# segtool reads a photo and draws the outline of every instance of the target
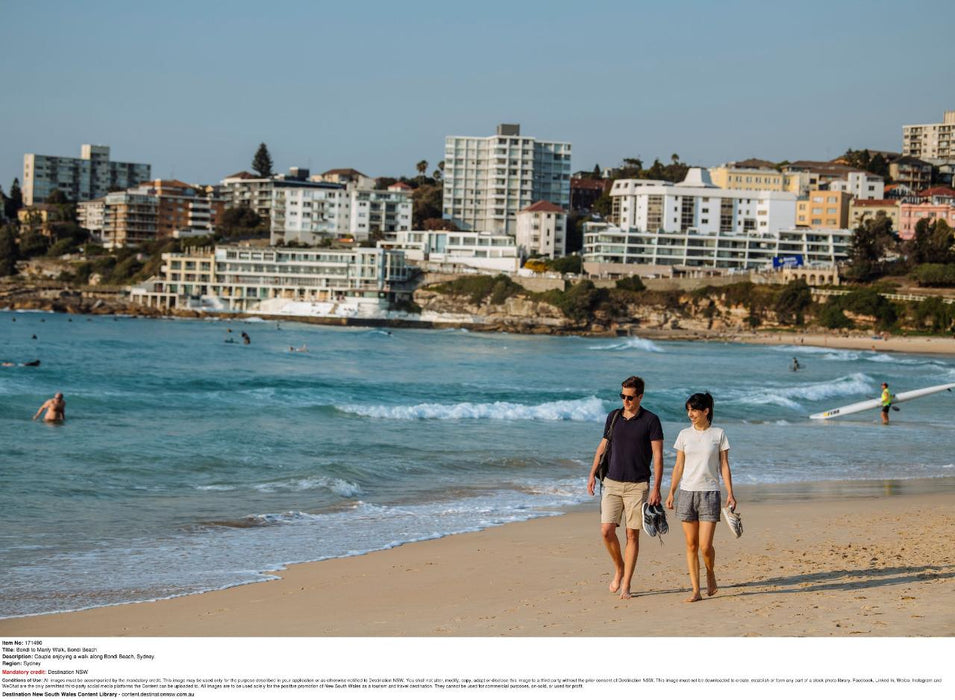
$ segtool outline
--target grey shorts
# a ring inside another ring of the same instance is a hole
[[[680,489],[677,495],[677,514],[679,519],[684,522],[720,522],[721,496],[720,491],[687,491]]]

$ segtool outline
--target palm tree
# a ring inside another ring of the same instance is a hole
[[[418,174],[424,176],[428,168],[428,161],[422,160],[417,163],[416,167]]]

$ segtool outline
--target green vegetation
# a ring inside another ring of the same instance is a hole
[[[273,162],[267,147],[263,141],[259,146],[254,156],[251,164],[253,169],[260,177],[264,178],[271,177],[273,173]]]
[[[942,264],[932,263],[920,265],[913,271],[912,275],[917,281],[919,286],[928,287],[955,287],[955,264]]]

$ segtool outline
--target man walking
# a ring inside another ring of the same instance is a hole
[[[618,592],[621,599],[631,598],[631,581],[638,556],[643,504],[658,505],[661,501],[660,490],[663,472],[663,430],[658,416],[641,406],[645,385],[641,378],[632,375],[623,381],[620,396],[623,406],[608,415],[605,423],[604,436],[597,448],[588,480],[588,493],[594,495],[597,468],[605,451],[610,448],[609,470],[603,484],[601,503],[601,531],[604,543],[614,564],[615,572],[609,586],[610,592]],[[616,530],[622,519],[626,529],[626,545],[622,552]],[[648,487],[653,464],[653,488]]]

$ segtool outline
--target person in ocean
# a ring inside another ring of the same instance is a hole
[[[701,600],[699,556],[701,552],[706,573],[706,591],[708,596],[714,596],[718,590],[715,572],[715,552],[713,542],[716,526],[720,520],[721,500],[719,479],[721,474],[727,493],[727,507],[734,511],[736,506],[728,457],[730,445],[724,429],[712,426],[714,401],[710,393],[695,393],[687,399],[685,406],[691,425],[680,432],[674,444],[677,454],[666,505],[672,511],[676,502],[677,514],[682,523],[686,542],[686,556],[691,585],[691,595],[684,602],[695,602]]]
[[[889,413],[892,403],[892,395],[888,387],[890,386],[884,382],[881,384],[882,390],[880,399],[881,401],[881,415],[883,424],[889,424]]]
[[[800,368],[800,364],[798,360],[798,358],[794,357],[793,358],[791,366],[792,371],[798,371]]]
[[[588,493],[594,496],[597,468],[603,455],[612,442],[608,473],[604,480],[601,498],[601,532],[604,544],[614,564],[615,572],[608,589],[623,599],[631,598],[631,583],[639,552],[639,535],[643,520],[642,506],[646,503],[657,506],[661,501],[660,487],[663,473],[663,431],[659,417],[641,406],[645,385],[641,377],[631,376],[623,381],[620,396],[623,406],[611,412],[606,419],[603,438],[597,448],[588,480]],[[622,553],[617,533],[622,518],[626,528],[626,545]],[[649,485],[652,465],[654,484],[651,491]]]
[[[37,411],[33,417],[34,422],[39,417],[42,412],[46,411],[44,418],[44,422],[61,422],[65,420],[65,400],[62,392],[57,392],[54,397],[45,401]]]

